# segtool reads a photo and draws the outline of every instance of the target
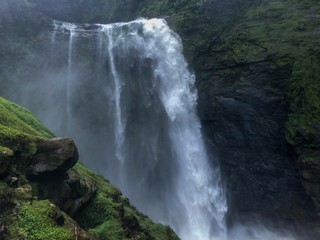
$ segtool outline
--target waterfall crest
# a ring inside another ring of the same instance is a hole
[[[224,216],[227,210],[226,200],[221,186],[219,167],[213,167],[209,161],[216,163],[216,159],[209,159],[201,133],[201,126],[196,111],[197,93],[195,89],[195,77],[190,73],[183,55],[183,48],[179,36],[171,30],[164,19],[138,20],[127,23],[84,25],[77,25],[55,21],[51,42],[54,49],[58,44],[57,34],[69,34],[67,58],[68,72],[66,79],[67,83],[66,119],[71,127],[71,135],[80,141],[83,136],[78,134],[81,116],[73,116],[79,109],[74,105],[84,85],[72,77],[75,56],[79,50],[74,45],[74,40],[90,39],[94,42],[95,76],[89,85],[96,90],[87,100],[95,110],[92,118],[99,118],[95,126],[89,126],[102,133],[97,137],[100,145],[107,146],[100,151],[102,156],[98,167],[93,163],[86,163],[93,168],[96,168],[120,188],[137,208],[155,220],[171,226],[183,240],[208,240],[225,238]],[[95,95],[103,96],[95,101]],[[78,90],[71,94],[73,88]]]

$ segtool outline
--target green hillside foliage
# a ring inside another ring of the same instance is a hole
[[[52,192],[59,193],[64,180],[58,177],[54,180],[54,184],[49,184],[48,180],[31,180],[25,175],[24,168],[19,168],[21,159],[31,159],[36,152],[36,142],[41,139],[52,138],[53,134],[48,130],[26,109],[0,97],[0,158],[12,156],[14,160],[7,178],[0,178],[0,225],[5,225],[11,240],[25,239],[32,240],[70,240],[75,238],[75,229],[79,228],[78,223],[83,229],[79,239],[102,239],[119,240],[130,239],[161,240],[165,239],[174,240],[179,239],[170,228],[153,222],[130,205],[129,200],[121,194],[121,192],[102,177],[92,172],[79,163],[67,173],[78,179],[80,185],[70,189],[74,195],[84,195],[86,186],[95,186],[97,192],[87,205],[80,210],[74,218],[61,211],[55,203],[59,196],[52,196]],[[57,216],[63,216],[64,223],[62,224],[57,221]],[[37,190],[40,184],[42,188],[41,193]],[[50,194],[48,199],[44,193]],[[14,184],[10,183],[15,180]]]
[[[48,130],[32,115],[30,111],[9,101],[5,99],[0,97],[0,146],[8,148],[12,150],[17,154],[20,154],[26,156],[30,156],[36,152],[34,141],[43,138],[48,138],[54,135]]]

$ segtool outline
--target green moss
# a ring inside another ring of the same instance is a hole
[[[77,164],[73,171],[79,172],[82,177],[91,181],[96,182],[98,189],[97,195],[85,209],[80,213],[76,215],[76,219],[80,226],[88,230],[93,234],[102,239],[125,239],[125,233],[121,221],[122,217],[121,204],[121,194],[119,190],[113,186],[103,178],[87,169],[81,164]]]
[[[149,240],[153,239],[160,240],[166,239],[170,240],[174,240],[178,239],[175,233],[169,228],[159,224],[156,224],[144,215],[138,212],[135,208],[131,206],[127,198],[122,195],[121,192],[102,177],[89,170],[80,164],[77,164],[73,170],[70,171],[75,174],[79,174],[83,178],[96,183],[98,189],[97,194],[91,202],[79,213],[75,217],[80,226],[100,239],[120,240],[127,239],[144,239]],[[134,219],[138,219],[138,229],[132,229],[128,227],[126,222],[129,215]]]
[[[90,230],[89,232],[94,235],[98,237],[101,239],[115,240],[126,239],[125,235],[124,234],[123,228],[120,221],[118,221],[114,219],[107,219],[100,225],[99,225],[95,228]]]
[[[0,97],[0,110],[1,114],[0,117],[0,121],[1,125],[6,126],[14,130],[27,134],[40,137],[51,137],[54,135],[46,129],[31,113],[31,112],[24,108],[5,99]]]
[[[238,21],[227,31],[223,33],[211,49],[212,55],[206,57],[207,62],[216,63],[210,68],[228,68],[229,74],[233,71],[230,67],[245,66],[250,64],[262,62],[270,67],[270,71],[276,72],[287,68],[288,75],[281,78],[278,82],[274,82],[272,86],[267,84],[264,89],[270,93],[270,89],[277,96],[280,94],[284,96],[289,106],[288,120],[286,124],[286,138],[289,143],[293,145],[303,144],[307,147],[317,147],[320,136],[320,71],[320,61],[319,63],[320,50],[318,39],[319,34],[317,17],[320,13],[320,3],[313,1],[280,0],[262,1],[255,4],[249,5],[244,9],[242,18]],[[236,82],[235,88],[240,84]],[[248,84],[257,84],[253,82]],[[241,81],[241,77],[237,81]]]
[[[23,203],[20,207],[19,215],[18,216],[11,226],[12,239],[19,239],[24,238],[30,240],[45,240],[49,239],[56,240],[73,240],[73,235],[70,230],[66,229],[63,227],[58,226],[52,218],[57,210],[55,206],[48,201],[36,201],[32,203]]]
[[[8,148],[0,146],[0,152],[5,152],[3,153],[8,152],[12,151]]]
[[[8,188],[7,184],[3,182],[0,182],[0,194],[6,193]]]
[[[294,145],[300,144],[302,143],[310,146],[314,145],[312,140],[320,136],[319,128],[320,124],[320,64],[319,59],[313,56],[307,56],[296,61],[293,67],[291,82],[288,96],[290,100],[290,108],[291,112],[287,124],[287,138],[290,143]]]
[[[28,110],[15,104],[0,97],[0,144],[2,147],[9,148],[15,152],[16,154],[28,157],[34,154],[36,150],[35,141],[41,138],[46,138],[54,136],[34,117],[32,115]]]
[[[24,185],[14,189],[12,189],[12,193],[15,199],[19,201],[28,201],[32,199],[32,189],[30,185],[28,184],[24,184]]]

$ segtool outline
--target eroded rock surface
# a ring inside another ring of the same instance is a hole
[[[31,163],[29,167],[31,172],[29,175],[34,176],[40,176],[46,174],[62,174],[75,165],[78,159],[78,151],[75,145],[73,140],[70,138],[52,138],[54,139],[42,140],[37,143],[37,152],[33,158]]]

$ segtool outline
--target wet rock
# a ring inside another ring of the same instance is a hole
[[[12,162],[13,156],[14,155],[12,150],[6,148],[4,149],[0,149],[0,177],[7,173],[10,167]]]
[[[17,187],[19,183],[19,178],[15,176],[9,176],[7,180],[8,185],[11,187]]]
[[[35,176],[44,176],[48,174],[62,174],[75,165],[78,159],[78,152],[76,147],[72,139],[68,138],[52,138],[54,139],[43,140],[37,143],[37,152],[33,158],[32,162],[29,167],[30,167],[30,174],[28,175]]]
[[[139,223],[139,222],[135,216],[131,214],[124,214],[122,221],[123,226],[126,232],[126,236],[132,238],[130,237],[134,237],[141,229],[141,227]]]
[[[279,79],[290,79],[290,69],[285,67],[272,70],[273,64],[267,61],[247,64],[236,67],[225,66],[224,70],[215,70],[215,75],[211,82],[200,78],[202,86],[199,90],[199,114],[203,125],[203,131],[211,145],[209,146],[215,154],[219,157],[222,174],[225,182],[229,209],[228,221],[231,226],[235,222],[250,219],[254,221],[255,216],[273,221],[281,220],[286,223],[292,220],[298,222],[302,215],[307,218],[313,211],[313,204],[305,193],[299,176],[299,172],[292,159],[285,137],[285,125],[287,118],[287,107],[284,100],[285,88],[279,83]],[[272,92],[267,86],[277,86]],[[306,177],[311,177],[309,172]],[[291,204],[290,210],[287,203]],[[309,219],[305,222],[313,221]]]
[[[73,230],[74,235],[75,239],[80,240],[89,240],[93,238],[86,232],[79,227],[77,226],[75,226]]]
[[[13,200],[13,196],[10,190],[7,189],[9,188],[1,188],[0,191],[0,215],[4,213],[8,210],[12,208],[14,205]]]
[[[297,163],[301,171],[302,181],[303,181],[303,185],[307,193],[311,198],[316,207],[317,213],[319,216],[320,214],[320,149],[310,148],[300,148]]]
[[[74,215],[84,206],[96,195],[97,187],[95,183],[94,182],[86,181],[80,182],[73,182],[74,181],[75,181],[75,178],[71,178],[71,180],[69,181],[67,179],[67,182],[72,182],[74,183],[69,185],[71,189],[73,197],[69,199],[63,204],[62,209],[62,210],[66,212],[70,215],[72,216]]]
[[[41,179],[37,179],[32,183],[33,187],[33,192],[41,199],[48,199],[61,209],[63,211],[67,213],[71,216],[75,214],[84,206],[96,195],[97,187],[95,182],[87,180],[83,181],[80,181],[80,176],[72,174],[65,176],[57,176],[53,179],[47,179],[45,180]]]
[[[51,216],[54,221],[60,226],[63,226],[65,222],[65,218],[61,212],[62,211],[55,211],[52,216]]]
[[[9,232],[7,228],[8,227],[2,226],[0,226],[0,240],[5,240],[9,239]]]

